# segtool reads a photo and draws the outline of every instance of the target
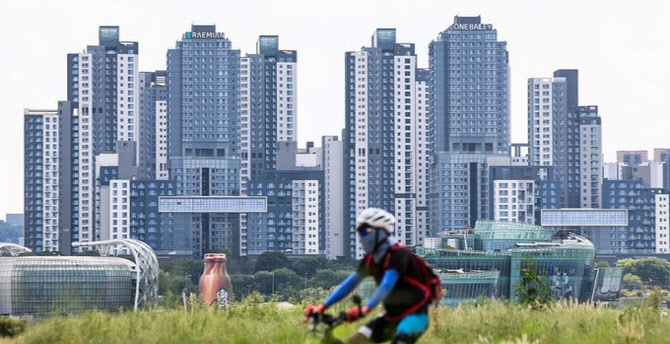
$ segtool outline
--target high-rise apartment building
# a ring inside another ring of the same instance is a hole
[[[349,242],[349,231],[345,231],[344,222],[344,207],[343,200],[344,194],[343,141],[338,140],[336,136],[327,136],[322,139],[325,201],[324,202],[325,211],[324,220],[325,254],[327,258],[332,259],[345,256],[345,247]]]
[[[651,188],[645,185],[641,179],[610,180],[606,179],[603,182],[603,209],[628,209],[628,226],[612,228],[610,230],[610,244],[608,248],[612,253],[667,253],[670,248],[668,236],[668,194],[659,188]]]
[[[246,255],[259,255],[266,251],[281,251],[288,254],[309,255],[316,255],[323,252],[321,246],[324,224],[325,209],[324,204],[323,170],[315,169],[272,171],[265,172],[262,179],[249,181],[249,196],[266,196],[268,203],[268,213],[247,214]]]
[[[641,163],[633,165],[629,165],[624,163],[605,163],[603,169],[603,175],[605,179],[612,180],[640,180],[645,188],[664,188],[665,182],[665,178],[664,174],[665,162],[646,161]]]
[[[648,156],[648,151],[644,150],[638,150],[634,151],[626,150],[620,150],[616,152],[617,162],[632,166],[637,165],[649,161]]]
[[[293,50],[279,50],[279,36],[260,36],[257,42],[257,50],[255,54],[248,54],[241,59],[240,76],[241,115],[242,167],[242,191],[246,180],[251,179],[257,179],[263,171],[271,171],[277,169],[276,152],[278,142],[296,141],[297,133],[297,52]]]
[[[431,42],[429,48],[430,60],[430,97],[428,107],[431,118],[430,144],[432,149],[429,184],[430,188],[430,227],[433,234],[446,229],[472,227],[477,219],[489,218],[488,169],[486,165],[487,158],[498,156],[507,156],[510,144],[509,87],[509,62],[506,42],[498,40],[497,31],[492,24],[482,23],[480,16],[474,17],[456,16],[452,25],[438,35],[437,39]]]
[[[25,109],[24,114],[24,204],[24,242],[25,246],[37,252],[52,251],[58,251],[59,245],[59,182],[59,118],[57,110],[35,110]]]
[[[579,154],[579,192],[579,207],[584,208],[600,208],[602,204],[602,200],[601,195],[603,175],[602,169],[603,163],[601,118],[598,113],[598,106],[579,106],[576,111],[579,124],[579,151],[575,153]]]
[[[348,229],[345,251],[347,256],[360,257],[363,253],[354,232],[356,215],[368,207],[379,207],[396,215],[395,234],[400,241],[408,245],[420,245],[428,230],[425,220],[425,200],[426,184],[423,176],[426,172],[425,160],[427,131],[426,116],[426,73],[418,69],[414,45],[396,43],[396,29],[385,28],[375,30],[370,47],[363,47],[360,51],[346,52],[345,58],[346,123],[344,133],[344,227]]]
[[[491,211],[490,218],[494,220],[502,220],[532,224],[540,224],[540,214],[542,209],[552,209],[561,207],[563,199],[561,183],[555,179],[553,167],[549,166],[531,166],[511,165],[507,163],[502,164],[489,160],[489,170],[490,206]]]
[[[74,248],[71,244],[79,240],[78,223],[79,225],[79,194],[78,190],[79,182],[79,164],[80,160],[79,151],[79,122],[78,109],[74,107],[72,103],[68,101],[60,101],[58,104],[59,126],[59,178],[58,182],[59,198],[59,203],[58,207],[59,215],[59,250],[61,254],[71,254],[77,252],[80,248]]]
[[[609,251],[631,253],[670,253],[669,225],[668,196],[669,191],[665,188],[666,180],[665,174],[666,163],[657,161],[646,161],[648,156],[646,151],[617,151],[617,163],[606,163],[603,168],[603,203],[605,208],[613,208],[628,209],[629,217],[628,227],[618,229],[619,233],[615,233],[616,228],[612,228],[612,239],[606,247]]]
[[[655,246],[655,253],[670,253],[670,195],[667,193],[663,194],[658,194],[654,195],[655,227],[655,237],[656,241]]]
[[[654,162],[662,163],[663,177],[663,187],[666,192],[670,192],[670,148],[655,148],[653,152],[654,152]]]
[[[72,253],[71,242],[79,240],[79,236],[75,226],[77,225],[78,199],[76,194],[78,179],[77,167],[79,158],[76,144],[78,140],[78,118],[74,116],[71,102],[60,101],[56,110],[26,110],[24,114],[24,225],[25,245],[36,252],[51,251],[58,251],[64,254]]]
[[[136,151],[135,142],[129,141],[119,141],[116,153],[103,153],[97,156],[96,167],[96,186],[99,195],[97,216],[100,222],[99,236],[101,240],[130,239],[136,239],[144,242],[150,246],[158,256],[189,256],[193,254],[191,214],[159,212],[158,205],[160,196],[174,196],[178,194],[175,181],[167,180],[154,180],[138,179],[134,177],[141,167],[136,165]],[[122,247],[111,247],[113,251],[119,253],[129,253]]]
[[[76,179],[72,185],[73,210],[70,229],[80,242],[97,240],[100,223],[96,215],[97,208],[96,199],[100,199],[96,189],[95,163],[97,155],[106,152],[115,152],[118,141],[136,141],[139,133],[139,92],[138,43],[119,41],[119,26],[100,26],[98,45],[90,45],[81,53],[68,54],[68,100],[72,105],[73,116],[78,116],[78,139],[73,141],[72,149],[77,151],[76,168]]]
[[[597,208],[601,207],[602,151],[601,121],[597,106],[578,106],[578,70],[556,70],[553,78],[528,78],[528,124],[529,164],[535,166],[553,166],[557,180],[562,182],[565,206],[571,208]]]
[[[263,35],[258,38],[255,54],[249,54],[241,58],[240,73],[241,150],[240,191],[242,195],[247,195],[247,185],[250,180],[261,182],[267,172],[277,171],[277,148],[279,142],[296,142],[297,132],[297,52],[293,50],[279,50],[279,36]],[[240,255],[248,254],[247,245],[249,236],[247,232],[247,214],[240,214]],[[258,251],[262,245],[253,250]]]
[[[566,94],[567,82],[565,78],[529,78],[528,83],[528,122],[529,164],[537,166],[552,166],[563,175],[567,169],[567,149],[565,145],[569,143],[567,139],[567,98]]]
[[[296,255],[310,255],[323,254],[328,248],[328,240],[332,238],[330,250],[341,257],[342,244],[338,245],[337,240],[342,238],[342,228],[337,225],[342,223],[341,198],[335,198],[342,194],[341,183],[341,141],[337,141],[337,137],[329,136],[322,138],[322,147],[315,147],[309,141],[306,149],[298,149],[296,142],[278,142],[277,158],[280,163],[276,170],[265,170],[258,178],[248,180],[248,196],[267,196],[267,212],[247,214],[245,241],[241,248],[245,255],[259,255],[266,251],[279,251]],[[339,154],[336,150],[339,142]],[[339,215],[339,220],[332,218]]]
[[[185,196],[193,195],[210,196],[236,196],[240,194],[240,51],[232,48],[232,42],[213,25],[192,25],[191,31],[185,33],[174,49],[168,50],[167,59],[168,163],[170,178],[176,180],[178,192]],[[193,242],[195,254],[213,250],[225,250],[236,253],[239,241],[239,215],[220,213],[193,214],[194,233]]]
[[[654,148],[653,151],[653,160],[657,162],[664,162],[670,160],[670,148]]]
[[[139,178],[146,180],[156,179],[159,180],[167,180],[169,176],[167,164],[167,71],[156,71],[154,72],[140,72],[139,79],[139,110],[140,114],[139,121],[138,157],[139,171]]]

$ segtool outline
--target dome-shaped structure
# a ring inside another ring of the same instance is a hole
[[[64,257],[52,256],[28,256],[24,257],[14,257],[0,258],[0,314],[25,315],[40,315],[58,313],[73,313],[96,309],[110,311],[133,308],[134,288],[132,271],[134,263],[126,259],[111,257],[95,257],[73,256]]]

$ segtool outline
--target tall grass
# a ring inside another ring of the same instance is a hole
[[[285,311],[250,303],[233,307],[227,313],[196,310],[185,314],[183,310],[158,310],[147,312],[113,314],[97,312],[74,316],[50,318],[31,325],[25,333],[10,342],[17,343],[136,343],[146,344],[165,343],[319,343],[321,336],[317,333],[310,332],[308,326],[302,323],[301,307]],[[439,308],[431,317],[431,327],[420,343],[558,343],[670,343],[670,319],[652,307],[642,307],[638,309],[616,310],[566,303],[557,303],[543,310],[532,310],[526,307],[495,302],[484,305],[463,307],[455,309]],[[339,335],[345,337],[366,321],[344,326]]]

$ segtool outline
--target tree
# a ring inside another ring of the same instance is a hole
[[[643,283],[639,276],[637,276],[629,273],[624,275],[623,280],[623,288],[627,290],[632,291],[641,290],[643,287]]]
[[[247,296],[254,291],[259,290],[256,285],[256,282],[253,275],[231,275],[231,282],[233,286],[233,291],[235,300],[242,300]]]
[[[327,265],[326,263],[325,269],[336,270],[354,270],[359,265],[359,261],[353,258],[340,256],[333,260],[327,260]]]
[[[317,256],[315,257],[303,257],[293,262],[292,268],[298,275],[302,277],[309,278],[313,277],[316,273],[318,269],[323,269],[327,267],[328,261],[325,257],[321,256]]]
[[[254,281],[254,289],[262,293],[262,294],[271,295],[273,292],[273,279],[274,277],[272,272],[266,271],[259,271],[253,275]],[[276,290],[276,284],[274,289]]]
[[[273,271],[274,275],[275,287],[275,291],[279,296],[281,300],[287,300],[291,298],[295,299],[300,298],[299,291],[306,288],[306,279],[299,276],[292,270],[284,268],[285,269],[278,269]]]
[[[282,268],[282,269],[273,270],[275,283],[275,287],[279,286],[283,286],[294,289],[303,289],[305,284],[305,279],[300,276],[290,269]]]
[[[519,303],[530,306],[534,309],[542,309],[552,302],[554,297],[547,276],[543,276],[539,274],[536,262],[529,256],[520,263],[521,275],[521,280],[514,290]]]
[[[176,258],[174,259],[170,259],[165,261],[161,261],[160,266],[161,270],[171,274],[175,276],[186,276],[190,279],[193,284],[198,285],[199,283],[199,279],[203,272],[204,267],[203,260],[199,259],[187,258]]]
[[[255,268],[255,272],[266,271],[273,271],[277,269],[286,268],[290,268],[291,264],[287,257],[283,253],[276,251],[266,251],[257,258]]]
[[[650,258],[636,259],[622,259],[617,262],[617,267],[624,267],[624,274],[631,274],[639,276],[645,285],[667,287],[669,283],[670,268],[670,264],[667,260],[655,257],[648,257]]]
[[[345,271],[336,271],[325,269],[318,269],[314,277],[310,281],[310,285],[314,287],[319,288],[328,289],[341,283],[351,272]]]
[[[596,262],[594,266],[597,268],[606,267],[610,267],[610,264],[606,261],[598,261],[600,262]]]
[[[254,273],[254,261],[246,256],[239,257],[229,258],[227,262],[227,270],[230,275],[237,274],[244,274],[249,275]]]
[[[177,295],[181,295],[182,292],[191,293],[198,293],[198,286],[192,282],[188,276],[184,275],[174,275],[168,272],[160,271],[159,274],[159,295],[166,295],[170,292]]]

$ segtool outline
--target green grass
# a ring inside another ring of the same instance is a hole
[[[157,343],[259,343],[263,344],[280,343],[319,343],[320,335],[310,332],[307,325],[302,323],[301,308],[283,311],[251,305],[238,307],[227,313],[212,313],[202,310],[187,314],[178,310],[158,310],[150,312],[111,314],[97,312],[74,316],[50,318],[32,323],[22,336],[4,341],[10,343],[132,343],[150,344]],[[670,343],[670,319],[651,308],[620,310],[596,308],[590,306],[560,303],[545,310],[535,311],[522,306],[514,306],[496,302],[478,307],[464,307],[456,309],[441,308],[431,316],[431,327],[420,343],[650,343]],[[340,331],[342,336],[352,333],[365,321],[345,326]],[[433,323],[437,315],[437,327]]]

